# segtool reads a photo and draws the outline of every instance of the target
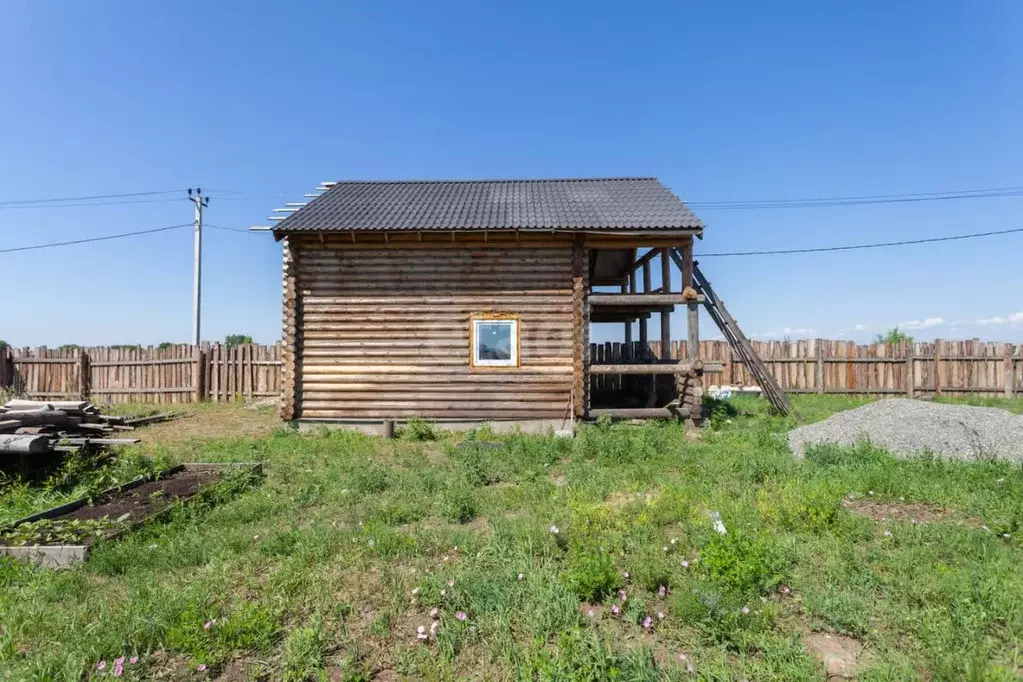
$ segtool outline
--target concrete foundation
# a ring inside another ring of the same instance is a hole
[[[496,433],[507,433],[518,432],[532,434],[544,434],[570,437],[574,436],[574,425],[570,421],[545,419],[525,420],[478,420],[434,419],[430,420],[438,429],[459,432],[476,429],[486,424]],[[331,428],[345,428],[357,430],[367,435],[387,436],[389,421],[399,430],[406,420],[326,419],[298,419],[291,422],[302,432],[322,427]]]

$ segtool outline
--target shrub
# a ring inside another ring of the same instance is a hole
[[[498,479],[491,474],[483,448],[474,441],[468,441],[453,449],[451,455],[459,464],[465,478],[471,485],[480,486],[496,483]]]
[[[695,624],[705,637],[734,651],[745,651],[761,643],[759,635],[771,625],[776,608],[771,604],[762,602],[758,599],[750,600],[738,594],[704,583],[675,591],[673,599],[673,614],[684,622]]]
[[[566,585],[582,600],[593,602],[601,600],[621,585],[621,575],[608,555],[592,549],[571,549],[566,559],[564,578]]]
[[[238,334],[231,334],[226,336],[225,341],[225,345],[229,348],[244,344],[249,344],[253,343],[252,337],[248,335]]]
[[[364,494],[373,494],[385,491],[389,486],[389,477],[387,469],[374,463],[370,463],[353,473],[352,480],[353,488],[358,492]]]
[[[410,418],[400,430],[400,436],[402,439],[419,442],[426,441],[433,441],[437,439],[433,422],[420,418]]]
[[[442,499],[443,515],[449,522],[465,524],[475,519],[479,512],[479,506],[475,492],[470,485],[464,482],[459,482],[448,487],[444,492]]]
[[[792,486],[785,486],[772,495],[763,489],[759,492],[757,505],[766,521],[777,523],[787,530],[821,533],[829,529],[838,521],[841,502],[841,494],[835,493],[823,486],[816,486],[806,490],[798,489]]]
[[[783,581],[786,562],[772,539],[763,535],[750,535],[739,529],[734,529],[723,535],[715,534],[701,552],[701,566],[709,577],[727,590],[745,596],[766,594]]]

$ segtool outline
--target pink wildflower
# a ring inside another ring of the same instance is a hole
[[[207,665],[205,664],[200,664],[197,668],[199,672],[205,672],[207,669]]]
[[[467,618],[466,614],[462,611],[457,611],[455,615],[456,619],[460,621],[465,621]]]
[[[620,614],[620,608],[616,604],[612,605],[611,610],[612,614],[616,616]]]
[[[455,583],[456,582],[452,579],[447,580],[447,584],[449,587],[453,587]]]
[[[132,664],[136,664],[138,661],[138,656],[132,656],[131,658],[130,656],[129,663]]]
[[[430,630],[430,634],[435,636],[437,632],[439,629],[439,621],[433,621],[435,622],[431,623]]]
[[[618,591],[618,597],[621,602],[623,602],[627,601],[627,595],[626,590],[622,589]]]
[[[105,669],[107,665],[105,660],[100,660],[102,661],[98,662],[96,667],[98,671],[101,671]]]
[[[429,613],[430,617],[434,619],[438,617],[439,612],[438,608],[432,608]]]
[[[417,638],[420,640],[426,640],[428,637],[425,626],[417,626]]]
[[[114,677],[118,677],[122,676],[124,671],[123,662],[119,663],[115,662],[112,672]]]
[[[791,590],[789,586],[783,584],[779,588],[780,595],[787,596],[791,593]]]
[[[623,573],[623,577],[627,580],[630,578],[630,574],[628,571],[624,571]]]
[[[657,614],[658,620],[662,620],[665,618],[665,614],[662,612],[658,612]]]
[[[886,529],[883,534],[884,534],[885,537],[892,537],[893,534],[892,534],[891,530]]]
[[[681,562],[681,566],[684,568],[688,568],[690,566],[690,562],[687,560],[682,560]]]
[[[204,630],[208,630],[216,624],[216,618],[209,620],[204,624]]]
[[[661,585],[658,590],[658,594],[660,598],[665,598],[667,594],[667,588],[665,585]]]
[[[646,616],[641,624],[643,628],[648,630],[652,627],[653,621],[650,616]]]

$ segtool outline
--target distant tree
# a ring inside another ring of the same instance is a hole
[[[251,344],[253,341],[251,336],[240,334],[230,334],[225,339],[225,343],[228,348],[244,344]]]
[[[158,346],[158,350],[165,350],[172,347],[173,346],[178,345],[173,342],[165,341],[166,342],[161,342]]]
[[[112,349],[123,350],[132,350],[141,349],[141,344],[113,344],[108,347]]]
[[[901,330],[897,326],[890,329],[883,334],[876,335],[875,340],[876,343],[881,343],[896,344],[904,342],[910,343],[914,342],[914,338]]]
[[[58,347],[58,351],[70,351],[77,350],[81,347],[77,344],[63,344]]]
[[[5,341],[4,340],[0,340],[0,349],[2,349],[8,347],[9,344]]]

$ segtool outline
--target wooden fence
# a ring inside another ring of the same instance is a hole
[[[791,342],[752,342],[753,347],[787,393],[827,393],[877,395],[953,395],[1012,396],[1023,391],[1023,346],[1017,344],[938,340],[928,343],[882,344],[859,345],[851,341],[813,339]],[[725,341],[703,341],[700,345],[700,359],[723,363],[723,371],[705,374],[704,385],[757,385],[744,364]],[[602,363],[626,362],[643,355],[637,342],[630,349],[620,343],[591,344],[591,357]],[[620,377],[607,375],[592,377],[596,388],[615,388]],[[685,341],[674,341],[670,357],[680,358],[685,356]],[[648,357],[660,357],[659,342],[650,342]]]
[[[250,344],[228,347],[221,344],[205,344],[201,346],[177,345],[161,349],[152,347],[36,348],[0,349],[0,388],[33,398],[83,397],[100,404],[129,402],[156,403],[185,403],[203,400],[226,401],[239,398],[276,397],[280,392],[281,347]]]
[[[99,404],[124,402],[183,403],[201,400],[228,401],[240,398],[277,397],[281,388],[281,346],[205,344],[199,347],[182,345],[162,349],[111,347],[63,349],[0,349],[0,388],[37,398],[85,397]],[[858,345],[853,342],[815,339],[791,342],[753,342],[753,347],[788,393],[835,393],[877,395],[961,395],[1006,396],[1023,393],[1023,345],[939,340],[931,343]],[[704,384],[756,385],[743,363],[735,357],[725,341],[701,341],[700,359],[721,362],[724,370],[706,374]],[[643,353],[638,343],[591,344],[591,362],[602,364],[642,361]],[[614,375],[595,375],[591,379],[594,390],[621,388],[622,377]],[[671,348],[674,359],[685,356],[685,341],[675,341]],[[650,342],[647,357],[660,357],[659,342]]]

